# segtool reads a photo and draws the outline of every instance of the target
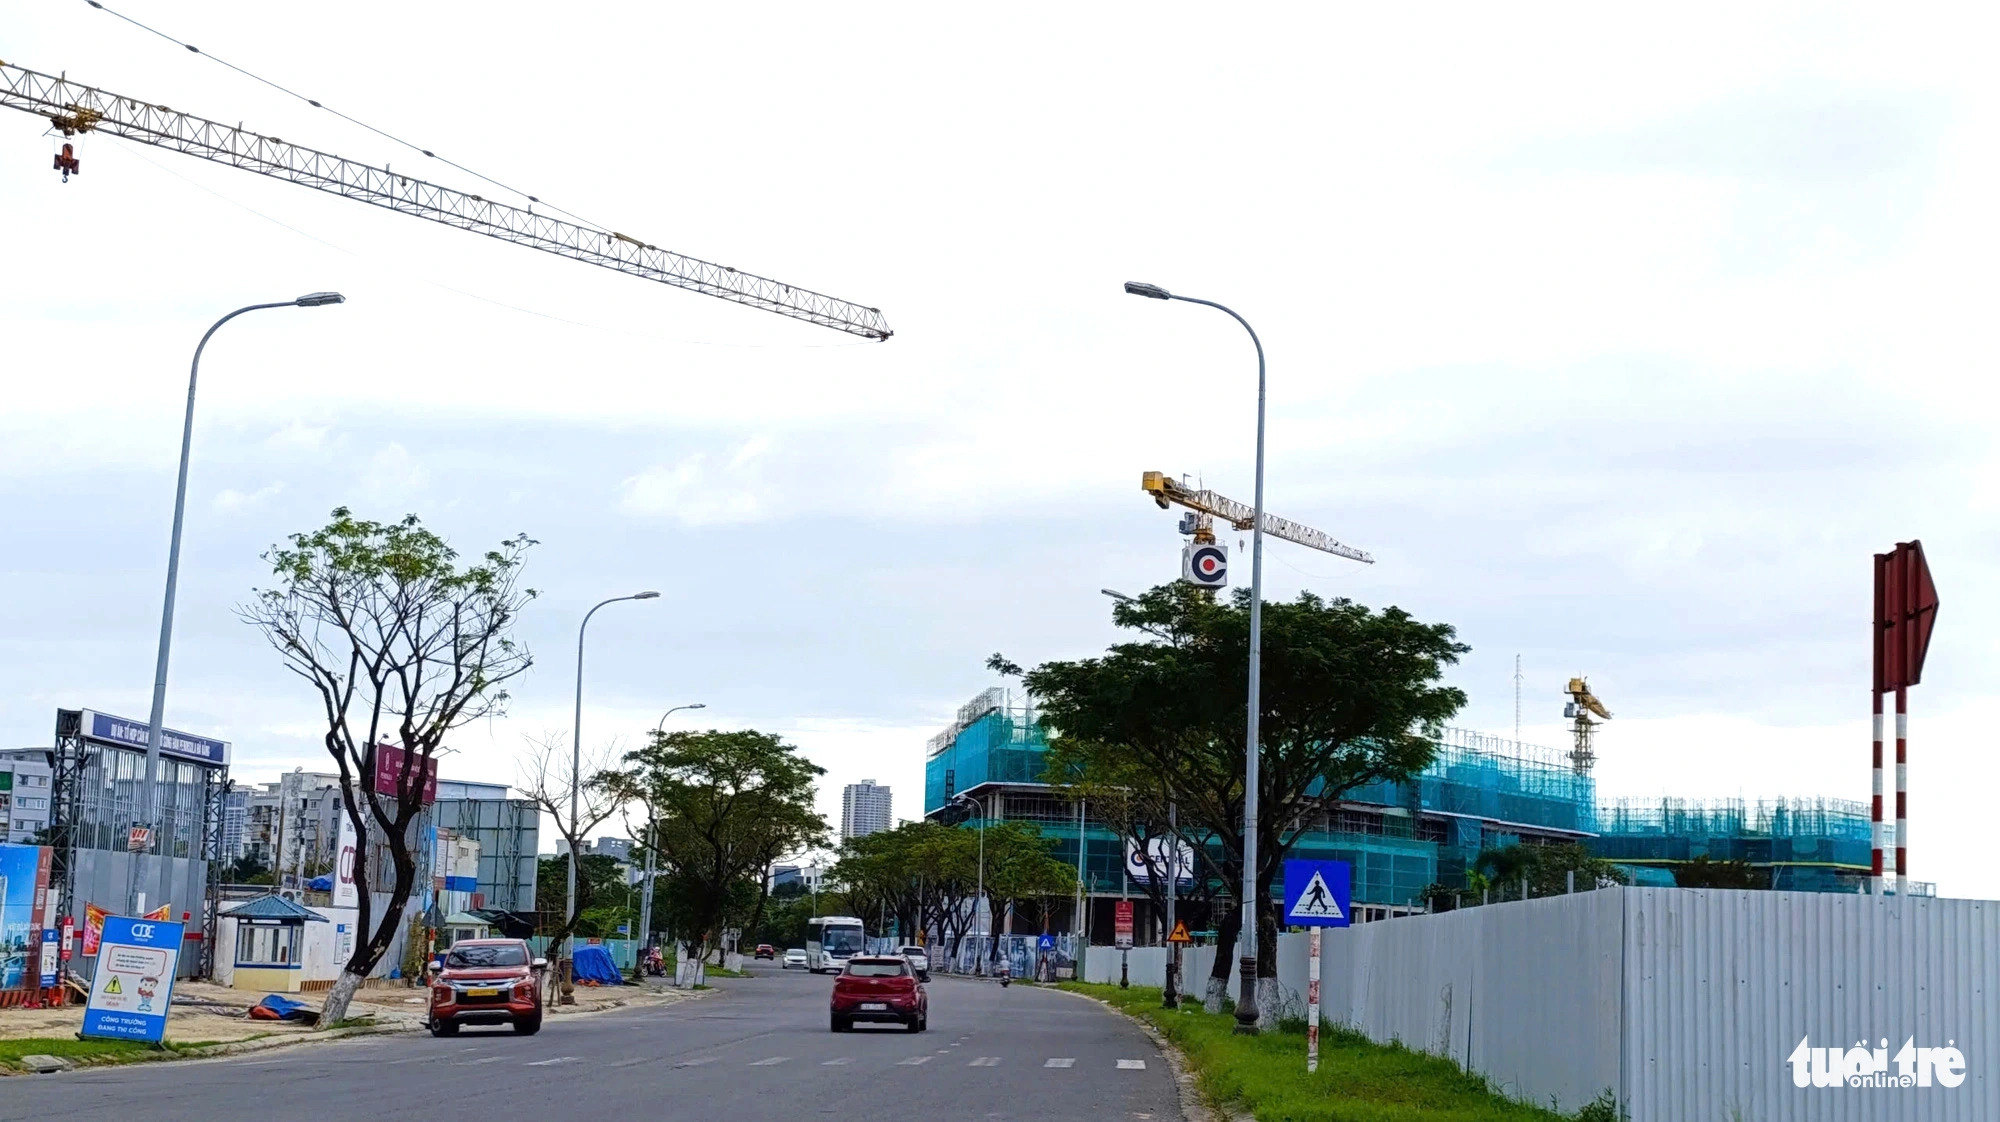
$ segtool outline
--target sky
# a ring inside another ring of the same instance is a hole
[[[1516,8],[928,6],[529,4],[286,6],[122,0],[109,6],[394,136],[640,240],[882,309],[896,336],[877,344],[123,140],[83,137],[81,175],[60,182],[43,121],[0,113],[0,390],[0,745],[47,745],[58,706],[147,715],[189,355],[206,326],[231,308],[331,288],[346,305],[245,315],[218,334],[203,359],[167,723],[233,741],[239,778],[323,765],[314,699],[234,611],[268,575],[259,554],[342,505],[381,520],[414,512],[466,552],[530,534],[524,640],[537,659],[504,715],[457,732],[446,776],[509,782],[530,745],[571,726],[578,620],[599,599],[654,588],[662,597],[598,612],[587,637],[584,743],[633,745],[675,704],[670,727],[779,731],[827,770],[819,802],[837,821],[840,785],[868,777],[893,786],[897,817],[920,815],[923,743],[993,679],[983,660],[1085,657],[1117,638],[1101,587],[1133,592],[1178,576],[1181,538],[1137,486],[1145,469],[1187,475],[1247,502],[1254,468],[1255,353],[1221,312],[1124,296],[1127,279],[1227,303],[1258,328],[1269,362],[1267,508],[1374,553],[1369,567],[1276,541],[1267,549],[1267,595],[1335,594],[1453,624],[1473,650],[1449,677],[1470,696],[1457,725],[1513,736],[1519,655],[1523,739],[1560,745],[1564,682],[1583,673],[1616,716],[1597,737],[1605,796],[1868,798],[1869,555],[1920,537],[1944,603],[1910,720],[1911,875],[1952,896],[2000,897],[1989,841],[2000,704],[2000,453],[1990,331],[2000,244],[2000,80],[1986,55],[1994,16],[1975,7],[1534,5]],[[0,59],[502,200],[519,198],[75,1],[2,4]]]

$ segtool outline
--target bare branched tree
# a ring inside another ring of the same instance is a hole
[[[623,802],[613,769],[621,754],[617,743],[582,753],[580,768],[566,736],[557,732],[529,742],[529,748],[517,762],[518,780],[515,787],[536,804],[544,816],[553,818],[558,835],[568,845],[570,875],[576,885],[575,899],[563,917],[560,929],[550,934],[552,948],[564,947],[591,901],[589,880],[581,876],[579,865],[585,838],[617,812]],[[564,1002],[571,1001],[571,979],[567,972],[551,972],[552,982],[559,973]],[[576,817],[571,819],[571,799],[575,797]],[[552,891],[554,886],[538,886],[538,892]]]
[[[320,700],[326,725],[323,742],[338,770],[343,809],[361,842],[354,868],[361,938],[322,1007],[322,1027],[343,1020],[352,996],[401,932],[417,872],[411,837],[448,731],[502,711],[508,698],[504,684],[530,667],[530,654],[510,637],[519,614],[536,593],[517,582],[531,538],[515,536],[469,565],[413,515],[391,524],[360,520],[338,507],[325,528],[297,535],[262,555],[272,566],[277,587],[257,590],[238,614],[263,632],[289,670],[312,685]],[[369,838],[380,838],[391,856],[392,874],[386,907],[375,915]]]

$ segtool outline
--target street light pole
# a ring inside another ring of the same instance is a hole
[[[1257,885],[1261,631],[1261,553],[1263,530],[1266,387],[1266,367],[1260,339],[1245,319],[1227,306],[1209,300],[1175,295],[1158,286],[1139,282],[1126,282],[1126,293],[1161,300],[1179,300],[1215,308],[1231,316],[1249,333],[1258,357],[1258,382],[1254,512],[1252,528],[1252,574],[1247,685],[1241,930],[1239,934],[1239,996],[1235,1012],[1237,1033],[1255,1033],[1259,1027],[1256,991],[1259,897]]]
[[[156,659],[156,670],[148,729],[145,775],[137,806],[139,823],[150,828],[149,847],[160,842],[156,787],[160,758],[164,709],[190,457],[199,363],[207,342],[222,325],[247,312],[280,307],[314,307],[345,302],[343,295],[333,292],[315,292],[290,301],[256,304],[238,308],[217,320],[202,337],[192,358],[180,458],[161,626]],[[140,852],[129,852],[131,866],[128,881],[127,914],[138,914]],[[161,880],[163,898],[169,876],[162,861]]]
[[[574,915],[579,873],[581,839],[578,835],[580,789],[584,782],[581,773],[581,724],[584,642],[587,625],[596,611],[609,604],[629,600],[644,600],[658,598],[658,591],[644,591],[639,593],[606,599],[591,608],[583,618],[579,628],[573,735],[573,758],[570,779],[570,858],[568,870],[568,887],[564,917],[566,922]],[[571,932],[557,952],[565,952],[573,948],[573,932]]]
[[[974,919],[979,918],[981,908],[987,907],[984,892],[984,833],[986,817],[985,810],[967,794],[962,793],[952,801],[962,807],[979,814],[978,837],[978,859]],[[982,951],[975,962],[975,976],[985,976],[986,953]],[[986,926],[986,937],[991,937],[991,918],[989,909]]]
[[[650,807],[648,813],[646,848],[646,863],[643,875],[639,940],[641,950],[651,945],[650,925],[653,889],[656,865],[654,844],[656,825]],[[662,732],[665,720],[677,711],[706,708],[703,702],[672,707],[667,710],[656,727],[656,733]]]

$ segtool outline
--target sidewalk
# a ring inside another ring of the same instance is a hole
[[[256,1037],[312,1034],[313,1028],[295,1022],[248,1019],[247,1010],[266,994],[186,980],[175,983],[166,1039],[187,1042],[234,1042]],[[423,989],[396,982],[375,982],[358,992],[348,1011],[349,1019],[371,1017],[376,1027],[397,1031],[417,1031],[424,1026],[426,997]],[[550,1007],[550,1016],[567,1016],[633,1005],[663,1005],[694,997],[693,993],[664,986],[659,979],[637,986],[577,986],[575,1005]],[[80,1003],[57,1009],[0,1009],[0,1039],[73,1037],[82,1024],[83,1008]],[[286,995],[317,1011],[324,997],[323,993]]]

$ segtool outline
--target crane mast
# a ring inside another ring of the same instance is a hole
[[[662,249],[626,234],[594,229],[301,146],[138,100],[0,62],[0,105],[46,118],[64,135],[100,132],[228,165],[539,250],[878,341],[892,335],[880,310]]]
[[[1164,510],[1175,503],[1196,513],[1193,531],[1198,541],[1213,541],[1213,534],[1207,518],[1220,518],[1238,530],[1250,530],[1257,521],[1255,508],[1208,490],[1191,488],[1161,472],[1149,471],[1142,475],[1142,488],[1152,495],[1157,505]],[[1318,530],[1266,512],[1262,519],[1263,532],[1268,535],[1358,562],[1372,564],[1374,559],[1369,553],[1346,545]]]

